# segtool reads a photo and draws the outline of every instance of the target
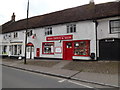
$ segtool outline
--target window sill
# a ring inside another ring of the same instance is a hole
[[[54,53],[48,53],[50,54],[44,53],[41,54],[46,55],[54,55]]]
[[[75,56],[81,56],[86,57],[90,57],[90,55],[72,55]]]

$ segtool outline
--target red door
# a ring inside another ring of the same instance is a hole
[[[39,57],[40,55],[40,48],[37,48],[36,51],[36,56]]]
[[[72,42],[64,41],[63,44],[63,60],[72,60],[73,52],[73,43]]]

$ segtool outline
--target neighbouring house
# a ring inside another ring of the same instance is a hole
[[[106,60],[116,60],[120,59],[119,55],[120,51],[120,36],[119,38],[120,30],[120,10],[119,12],[120,5],[120,1],[115,1],[117,2],[111,2],[99,4],[95,4],[93,1],[88,4],[76,7],[63,10],[46,14],[29,18],[28,21],[27,46],[26,44],[27,49],[26,54],[27,52],[27,58],[31,59],[38,58],[56,59],[69,60],[77,59],[78,60],[95,60],[99,59]],[[3,39],[2,44],[0,47],[2,47],[2,56],[13,57],[17,57],[22,56],[24,59],[25,55],[25,45],[26,23],[26,19],[18,20],[20,21],[15,21],[15,15],[13,12],[13,14],[10,21],[2,25],[2,33],[1,35]]]

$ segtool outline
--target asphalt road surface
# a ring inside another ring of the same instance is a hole
[[[75,82],[61,78],[54,77],[40,74],[38,74],[30,72],[17,69],[15,69],[8,67],[3,66],[2,69],[2,88],[88,88],[92,90],[94,89],[91,89],[92,87],[80,84],[80,83]]]
[[[27,71],[16,69],[4,66],[2,66],[2,88],[86,88],[88,90],[101,90],[103,89],[99,89],[95,88],[88,84],[85,84],[83,83],[70,80],[67,80],[63,78],[60,78],[46,75],[35,73]],[[109,90],[113,90],[115,89],[111,89]]]

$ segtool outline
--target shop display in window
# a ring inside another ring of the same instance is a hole
[[[74,55],[79,55],[88,56],[89,54],[89,41],[80,41],[78,42],[74,42]]]
[[[54,54],[54,43],[52,42],[48,43],[43,43],[43,54]]]

